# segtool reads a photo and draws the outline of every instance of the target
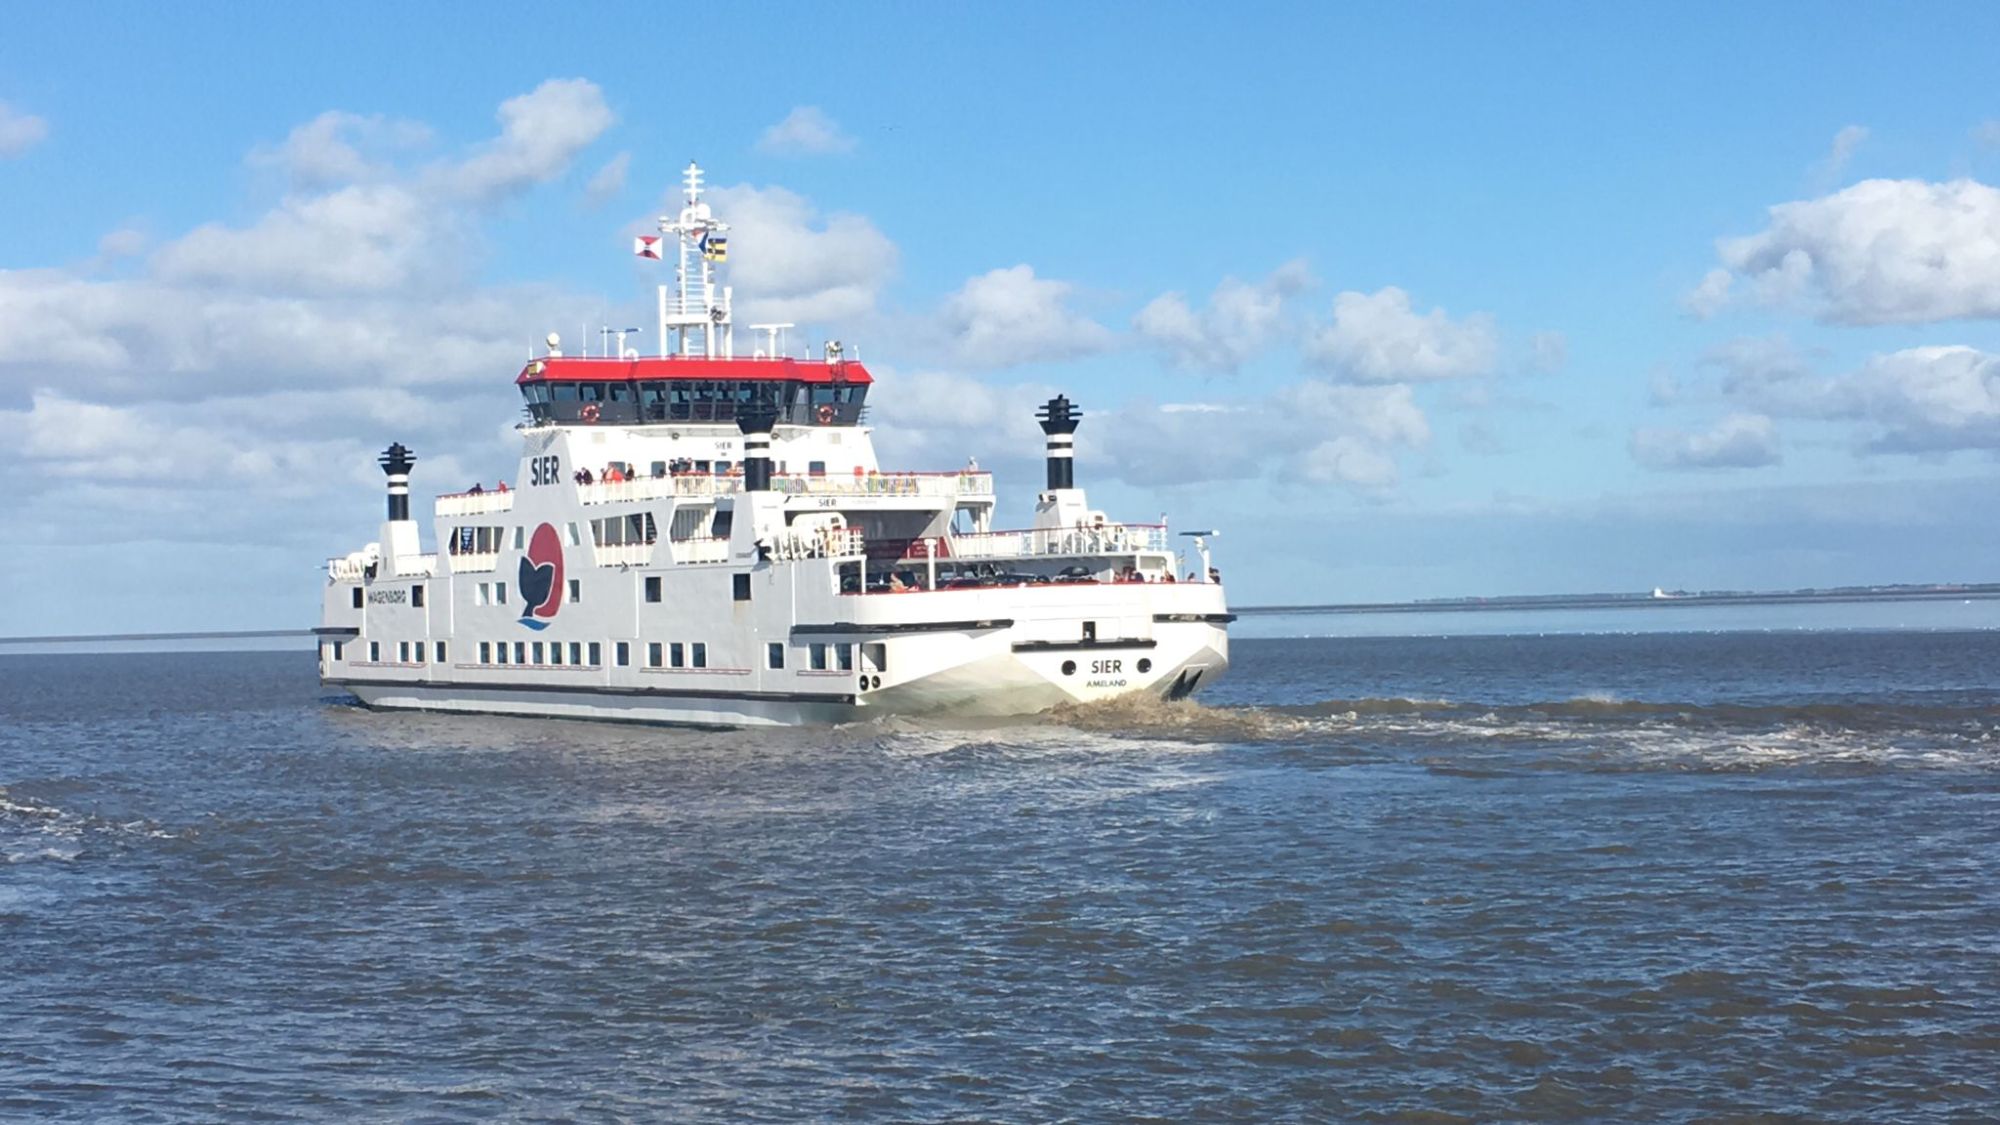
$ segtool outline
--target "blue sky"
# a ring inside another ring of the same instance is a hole
[[[1086,404],[1079,478],[1114,515],[1222,527],[1217,556],[1240,603],[1945,580],[2000,577],[1993,517],[2000,418],[2000,91],[1990,78],[2000,12],[1988,6],[1695,7],[1471,6],[796,6],[702,12],[615,4],[566,12],[448,5],[182,10],[112,4],[9,12],[9,40],[46,46],[0,59],[0,457],[9,550],[10,633],[288,626],[312,617],[315,566],[373,536],[380,482],[368,456],[395,437],[420,449],[420,493],[511,473],[512,369],[531,338],[606,320],[648,325],[651,275],[625,252],[693,157],[704,164],[732,221],[739,301],[857,344],[880,378],[875,417],[885,462],[952,467],[974,453],[1017,491],[1002,520],[1022,522],[1038,470],[1031,404],[1059,388]]]

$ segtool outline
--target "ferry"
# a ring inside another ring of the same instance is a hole
[[[868,416],[873,377],[836,341],[803,358],[786,353],[785,324],[749,325],[764,338],[747,358],[735,355],[732,287],[720,284],[729,228],[702,199],[702,170],[692,163],[685,172],[685,205],[634,246],[643,258],[677,258],[674,288],[658,287],[658,355],[607,344],[604,355],[566,355],[554,333],[514,378],[525,409],[516,482],[436,497],[430,550],[409,507],[415,453],[395,442],[380,456],[388,507],[376,541],[328,562],[318,637],[320,679],[372,708],[483,713],[717,727],[845,723],[887,716],[1011,716],[1140,693],[1178,700],[1215,681],[1228,666],[1227,603],[1206,530],[1170,537],[1167,525],[1111,521],[1074,482],[1074,440],[1083,412],[1061,394],[1039,408],[1047,475],[1026,528],[996,529],[993,478],[974,464],[942,472],[887,471],[876,462]]]

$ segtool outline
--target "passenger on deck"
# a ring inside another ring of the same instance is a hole
[[[580,471],[580,479],[582,484],[587,485],[595,484],[595,479],[592,473],[587,467]]]
[[[483,489],[481,483],[475,482],[468,491],[468,495],[479,495],[483,494]]]
[[[508,492],[509,488],[503,478],[496,483],[496,491],[502,493]]]

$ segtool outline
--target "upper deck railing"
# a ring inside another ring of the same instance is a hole
[[[771,491],[786,495],[834,496],[860,498],[874,496],[915,496],[929,498],[949,498],[961,496],[992,496],[993,490],[991,474],[983,472],[953,473],[870,473],[857,475],[773,474]],[[739,494],[743,489],[743,477],[735,474],[684,473],[576,485],[583,504],[601,504],[675,497],[708,497]]]
[[[435,501],[435,514],[440,517],[473,515],[512,510],[515,493],[510,490],[486,491],[439,495]]]
[[[1106,523],[1067,528],[1010,530],[950,535],[936,553],[938,558],[981,559],[1000,559],[1130,554],[1140,552],[1170,552],[1166,525]],[[922,558],[927,540],[918,540],[910,557]]]

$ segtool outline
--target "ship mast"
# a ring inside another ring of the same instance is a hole
[[[715,219],[708,204],[701,201],[703,171],[692,161],[684,172],[685,204],[677,216],[662,216],[658,222],[661,233],[674,236],[679,246],[674,294],[664,284],[658,287],[660,354],[733,359],[732,287],[717,287],[715,266],[727,261],[727,224]]]

